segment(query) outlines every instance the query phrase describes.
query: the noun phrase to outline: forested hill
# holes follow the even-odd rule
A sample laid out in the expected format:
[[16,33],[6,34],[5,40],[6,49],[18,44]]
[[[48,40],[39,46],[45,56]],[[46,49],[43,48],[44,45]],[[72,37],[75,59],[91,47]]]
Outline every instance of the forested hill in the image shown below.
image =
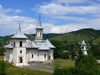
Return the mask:
[[[59,35],[63,35],[61,34],[53,33],[49,33],[47,34],[43,34],[43,38],[45,39],[49,39]],[[9,40],[13,40],[10,38],[14,35],[9,35],[4,37],[0,36],[0,42],[8,42]],[[33,40],[34,40],[36,35],[37,34],[25,34],[28,38],[26,39]]]
[[[60,41],[64,43],[81,43],[83,39],[87,42],[85,43],[90,43],[88,44],[93,43],[99,44],[100,42],[100,30],[95,30],[91,28],[85,28],[87,29],[82,29],[75,31],[74,31],[67,33],[61,34],[53,33],[43,34],[43,38],[45,39],[56,40]],[[3,41],[1,42],[6,42],[10,40],[11,40],[11,36],[14,36],[12,35],[8,35],[10,36],[0,37],[0,42]],[[27,39],[34,40],[36,35],[37,34],[24,34],[29,38]]]
[[86,43],[90,44],[93,43],[99,44],[100,42],[100,30],[95,30],[91,28],[85,28],[87,29],[82,29],[75,31],[71,31],[73,32],[66,33],[62,35],[57,36],[50,39],[51,40],[55,40],[62,41],[64,43],[81,43],[83,39],[87,42]]

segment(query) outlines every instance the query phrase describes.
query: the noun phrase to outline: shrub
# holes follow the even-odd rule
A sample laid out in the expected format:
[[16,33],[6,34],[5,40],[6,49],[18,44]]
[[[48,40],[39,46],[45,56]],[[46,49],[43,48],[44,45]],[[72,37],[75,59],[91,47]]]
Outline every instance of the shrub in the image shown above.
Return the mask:
[[0,75],[5,75],[6,73],[6,63],[4,61],[0,61]]

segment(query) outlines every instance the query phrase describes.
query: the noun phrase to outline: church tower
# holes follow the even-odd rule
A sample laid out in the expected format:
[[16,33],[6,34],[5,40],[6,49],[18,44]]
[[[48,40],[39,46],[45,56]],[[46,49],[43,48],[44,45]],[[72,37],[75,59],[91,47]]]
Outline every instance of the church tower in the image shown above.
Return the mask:
[[86,44],[87,45],[84,40],[83,40],[81,44],[81,50],[82,50],[84,55],[87,55],[87,51],[86,46],[87,48]]
[[12,62],[16,65],[20,64],[20,63],[24,65],[25,64],[27,64],[26,53],[26,38],[27,38],[22,32],[20,27],[20,23],[19,25],[19,28],[17,32],[16,31],[16,35],[15,33],[13,37],[12,35],[13,45],[13,51],[12,58]]
[[39,19],[36,29],[36,36],[35,40],[41,40],[39,41],[43,40],[43,29],[41,21],[41,14],[39,14]]

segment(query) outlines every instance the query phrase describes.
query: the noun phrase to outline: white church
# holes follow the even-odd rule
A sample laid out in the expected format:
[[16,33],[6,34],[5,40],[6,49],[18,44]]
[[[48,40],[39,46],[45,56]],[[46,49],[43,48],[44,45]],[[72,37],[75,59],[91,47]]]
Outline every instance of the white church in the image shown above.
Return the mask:
[[9,44],[5,46],[6,48],[6,53],[4,57],[4,61],[9,61],[7,62],[12,63],[16,66],[21,65],[19,64],[26,65],[29,63],[27,62],[37,62],[35,61],[42,62],[52,62],[54,60],[53,53],[53,49],[56,47],[52,45],[48,39],[47,40],[43,40],[43,29],[41,21],[41,17],[39,15],[39,19],[36,29],[36,35],[35,40],[31,41],[30,40],[26,40],[27,38],[21,30],[20,26],[19,24],[19,28],[18,31],[14,34],[15,35],[11,37],[12,39],[12,43]]

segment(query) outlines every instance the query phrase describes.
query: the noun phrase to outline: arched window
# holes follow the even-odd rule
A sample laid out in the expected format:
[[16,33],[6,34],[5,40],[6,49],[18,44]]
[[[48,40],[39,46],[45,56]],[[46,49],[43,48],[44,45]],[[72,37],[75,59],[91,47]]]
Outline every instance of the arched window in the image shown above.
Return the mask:
[[22,52],[22,50],[20,50],[20,55]]
[[40,35],[41,37],[41,33],[40,31]]
[[14,42],[14,48],[15,46],[15,40]]
[[84,49],[84,47],[82,45],[82,49]]
[[46,54],[45,53],[44,58],[46,58]]
[[33,55],[32,53],[32,57],[33,59]]
[[22,47],[22,41],[20,41],[20,47]]

